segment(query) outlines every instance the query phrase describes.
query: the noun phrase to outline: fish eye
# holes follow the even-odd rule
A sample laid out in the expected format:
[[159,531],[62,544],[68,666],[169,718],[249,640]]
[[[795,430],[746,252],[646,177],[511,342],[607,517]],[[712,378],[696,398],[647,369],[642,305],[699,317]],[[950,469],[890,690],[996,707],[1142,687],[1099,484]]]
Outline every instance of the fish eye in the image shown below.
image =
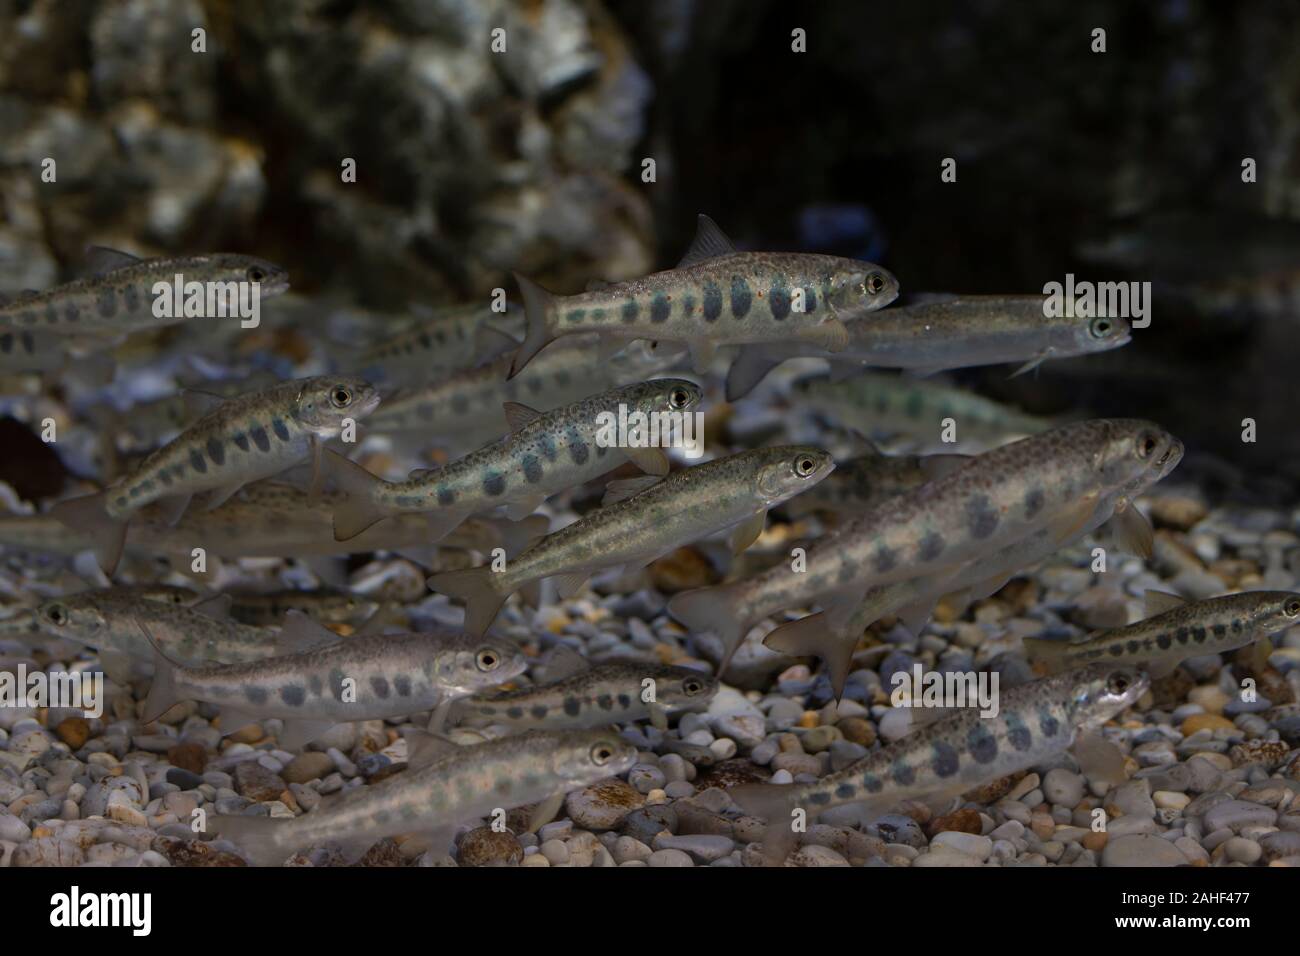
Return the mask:
[[693,696],[700,693],[704,690],[704,684],[699,678],[691,677],[683,680],[683,692],[689,696]]
[[885,286],[885,281],[879,273],[872,273],[866,278],[865,287],[868,292],[873,295],[877,295],[881,293]]
[[47,609],[45,615],[48,621],[55,626],[61,627],[67,624],[69,620],[69,615],[66,608],[60,604],[55,604]]
[[476,660],[476,664],[481,671],[490,671],[498,667],[501,661],[500,655],[496,651],[489,649],[483,649],[477,655]]
[[671,393],[669,398],[671,406],[676,409],[686,408],[691,398],[685,389],[678,388]]
[[613,759],[615,752],[613,747],[607,743],[602,742],[593,745],[589,753],[592,761],[598,766],[602,766],[608,763]]
[[346,408],[352,401],[352,393],[350,389],[342,385],[338,385],[331,391],[330,398],[332,404],[338,408]]
[[1098,317],[1093,319],[1090,325],[1090,332],[1096,338],[1104,338],[1108,336],[1112,333],[1114,326],[1110,319],[1106,317]]
[[267,274],[265,270],[258,266],[252,266],[247,271],[248,280],[255,283],[259,283],[265,280]]
[[1149,458],[1156,448],[1158,444],[1155,436],[1148,432],[1139,436],[1137,440],[1136,448],[1138,456],[1143,459]]
[[1286,604],[1284,608],[1284,614],[1288,617],[1295,617],[1300,615],[1300,600],[1295,600],[1293,599]]
[[1130,682],[1126,674],[1120,673],[1115,673],[1110,676],[1107,685],[1107,689],[1110,694],[1118,696],[1126,693],[1130,686]]
[[800,477],[808,477],[814,473],[816,469],[816,463],[812,457],[804,455],[795,460],[795,472]]

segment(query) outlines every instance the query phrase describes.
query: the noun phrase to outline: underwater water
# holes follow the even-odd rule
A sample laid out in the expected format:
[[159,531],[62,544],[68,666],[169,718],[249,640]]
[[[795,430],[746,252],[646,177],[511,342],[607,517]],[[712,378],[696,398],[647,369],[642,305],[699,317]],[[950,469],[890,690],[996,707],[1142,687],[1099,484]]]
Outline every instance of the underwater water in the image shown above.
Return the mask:
[[106,2],[0,6],[0,866],[1132,867],[1283,868],[1300,864],[1300,447],[1294,414],[1300,314],[1299,15],[1283,8],[1192,3],[1023,10],[1008,5],[392,0],[374,3]]

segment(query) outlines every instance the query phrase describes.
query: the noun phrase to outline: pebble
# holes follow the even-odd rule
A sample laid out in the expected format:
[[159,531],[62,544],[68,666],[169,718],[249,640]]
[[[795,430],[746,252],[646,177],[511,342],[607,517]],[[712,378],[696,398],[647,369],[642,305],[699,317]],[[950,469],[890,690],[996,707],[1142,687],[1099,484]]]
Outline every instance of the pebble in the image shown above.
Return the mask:
[[1082,776],[1061,768],[1054,768],[1046,773],[1042,780],[1042,788],[1045,798],[1054,804],[1070,807],[1074,807],[1083,799],[1085,782]]
[[463,866],[475,867],[519,864],[524,859],[524,849],[514,834],[508,831],[497,831],[489,826],[480,826],[469,831],[460,840],[457,853],[458,862]]
[[653,851],[646,860],[647,864],[651,867],[690,867],[695,865],[691,856],[681,850],[669,848]]
[[1112,836],[1102,852],[1102,865],[1106,867],[1159,867],[1184,865],[1188,862],[1187,857],[1173,844],[1158,837],[1146,834],[1134,834],[1116,837]]
[[614,829],[632,811],[644,805],[646,797],[620,778],[609,778],[568,794],[565,804],[566,811],[575,825],[593,831],[601,831]]
[[1229,800],[1217,804],[1204,814],[1204,826],[1208,832],[1224,829],[1239,830],[1243,827],[1251,825],[1273,825],[1277,818],[1277,811],[1271,808],[1241,800]]

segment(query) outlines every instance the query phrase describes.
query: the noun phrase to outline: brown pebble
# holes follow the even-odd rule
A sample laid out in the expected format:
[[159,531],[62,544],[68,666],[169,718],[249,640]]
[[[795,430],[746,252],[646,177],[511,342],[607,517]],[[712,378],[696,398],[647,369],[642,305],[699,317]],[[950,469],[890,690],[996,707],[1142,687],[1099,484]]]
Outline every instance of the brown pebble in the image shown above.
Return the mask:
[[514,834],[508,831],[495,831],[489,826],[480,826],[466,833],[460,841],[457,853],[458,862],[463,866],[471,867],[516,865],[524,859],[524,849]]
[[859,717],[848,717],[840,720],[835,725],[841,732],[846,740],[869,748],[875,743],[877,735],[875,727],[869,720]]
[[62,721],[55,729],[56,735],[74,751],[79,750],[86,742],[90,735],[90,725],[85,718],[77,716],[71,716]]
[[1036,812],[1031,815],[1030,828],[1040,840],[1048,840],[1052,838],[1055,832],[1056,824],[1054,820],[1048,813]]
[[941,832],[949,831],[954,832],[960,832],[978,835],[982,833],[982,822],[979,812],[972,808],[961,808],[952,812],[934,818],[927,826],[926,831],[928,836],[932,837]]
[[363,856],[352,865],[358,867],[400,867],[407,866],[409,862],[402,854],[399,845],[391,838],[384,838],[369,848]]
[[1206,506],[1198,500],[1184,496],[1163,496],[1149,500],[1149,514],[1152,521],[1156,526],[1172,528],[1181,531],[1189,531],[1207,515]]
[[1105,831],[1091,831],[1081,839],[1081,843],[1085,848],[1095,852],[1099,852],[1104,849],[1108,841],[1108,833]]
[[170,749],[167,754],[168,762],[173,766],[184,769],[196,774],[203,774],[207,761],[207,753],[202,745],[192,742],[184,742]]
[[252,744],[262,740],[265,735],[265,733],[261,725],[257,723],[253,723],[240,728],[229,735],[226,739],[233,742]]
[[233,853],[216,850],[201,840],[182,840],[170,837],[159,837],[153,841],[151,848],[167,859],[175,867],[243,867],[248,865],[245,860]]
[[966,792],[963,796],[964,800],[984,805],[995,803],[1009,793],[1021,779],[1027,775],[1028,771],[1022,770]]
[[717,571],[701,551],[692,547],[683,547],[651,563],[648,568],[652,583],[656,589],[665,594],[673,594],[714,584],[720,579]]

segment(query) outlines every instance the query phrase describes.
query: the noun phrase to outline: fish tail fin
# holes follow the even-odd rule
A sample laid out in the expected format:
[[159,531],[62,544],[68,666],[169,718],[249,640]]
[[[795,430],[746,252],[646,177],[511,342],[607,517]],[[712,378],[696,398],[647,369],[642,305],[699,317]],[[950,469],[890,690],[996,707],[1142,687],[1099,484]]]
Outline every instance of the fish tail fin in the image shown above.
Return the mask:
[[722,675],[749,628],[732,606],[727,588],[709,587],[684,592],[674,596],[668,603],[669,613],[693,632],[710,632],[715,634],[723,643],[723,654],[717,670],[718,677]]
[[51,516],[73,530],[89,535],[95,542],[95,551],[98,562],[105,573],[110,576],[115,572],[124,548],[128,522],[111,517],[106,510],[107,492],[102,492],[58,502],[50,511]]
[[439,573],[428,578],[428,585],[433,590],[465,602],[465,631],[477,637],[482,637],[491,625],[508,595],[494,587],[495,572],[486,566]]
[[550,326],[550,318],[554,301],[554,295],[518,273],[513,273],[524,300],[526,328],[525,336],[514,356],[508,378],[513,378],[548,344],[555,339]]
[[813,656],[819,658],[824,664],[836,698],[842,697],[845,684],[852,665],[852,659],[857,641],[839,630],[829,626],[823,613],[819,612],[781,625],[768,634],[762,643],[770,649],[792,657]]
[[375,504],[373,494],[384,482],[357,463],[327,448],[324,463],[346,497],[335,506],[333,517],[334,536],[336,541],[344,541],[355,537],[389,515]]
[[151,646],[154,653],[154,674],[144,708],[143,719],[146,723],[158,720],[183,699],[176,689],[176,673],[184,667],[181,663],[169,657],[162,649],[145,624],[137,619],[135,623]]
[[782,363],[782,357],[772,357],[770,350],[758,345],[743,346],[727,373],[725,394],[728,401],[734,401],[746,396],[765,378],[768,373]]
[[207,830],[221,838],[233,842],[253,866],[264,867],[280,866],[295,849],[283,840],[287,828],[291,828],[293,821],[260,816],[212,815],[207,822]]

